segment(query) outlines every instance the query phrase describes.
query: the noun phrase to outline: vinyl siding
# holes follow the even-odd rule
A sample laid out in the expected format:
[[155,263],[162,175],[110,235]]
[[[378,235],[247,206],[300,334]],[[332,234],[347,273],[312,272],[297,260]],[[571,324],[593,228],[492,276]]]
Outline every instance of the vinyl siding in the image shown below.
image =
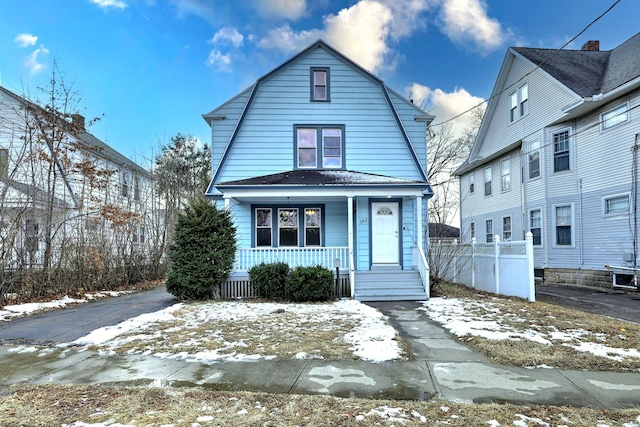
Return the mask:
[[223,154],[236,125],[249,98],[251,92],[251,88],[249,88],[222,106],[215,110],[216,114],[226,115],[225,119],[212,121],[211,131],[212,145],[211,143],[212,157],[212,167],[214,172],[218,168]]
[[[321,49],[316,49],[281,70],[260,83],[222,168],[217,181],[222,182],[281,172],[294,168],[294,124],[325,125],[344,125],[345,163],[346,169],[418,180],[422,179],[411,153],[393,116],[392,111],[379,85],[351,67]],[[330,102],[310,102],[310,69],[314,66],[330,67]],[[424,123],[414,121],[417,110],[402,108],[404,126],[413,135],[421,135],[420,145],[424,145],[425,137]],[[230,114],[223,122],[234,123],[224,128],[214,121],[214,153],[224,145],[223,141],[228,141],[236,122]],[[422,147],[419,152],[426,157],[426,150]],[[235,104],[242,104],[240,97]]]

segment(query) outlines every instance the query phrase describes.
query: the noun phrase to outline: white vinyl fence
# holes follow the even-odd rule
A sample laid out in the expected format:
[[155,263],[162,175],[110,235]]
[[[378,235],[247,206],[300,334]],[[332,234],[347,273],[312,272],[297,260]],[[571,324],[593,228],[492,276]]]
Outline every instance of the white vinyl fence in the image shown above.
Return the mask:
[[461,284],[480,290],[503,295],[525,298],[532,302],[535,302],[534,268],[533,259],[533,235],[528,231],[525,241],[513,241],[501,242],[499,236],[495,236],[493,243],[477,243],[475,237],[470,244],[444,243],[432,242],[432,250],[436,249],[439,257],[449,256],[445,267],[439,271],[442,279]]

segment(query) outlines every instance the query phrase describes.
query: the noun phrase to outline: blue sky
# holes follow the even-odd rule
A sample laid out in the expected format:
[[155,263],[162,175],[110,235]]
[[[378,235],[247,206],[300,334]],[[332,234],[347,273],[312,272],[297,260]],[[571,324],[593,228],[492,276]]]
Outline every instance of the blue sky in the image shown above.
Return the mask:
[[[105,116],[89,131],[127,156],[144,165],[176,133],[191,134],[208,143],[209,129],[201,115],[219,106],[304,47],[321,38],[375,74],[402,94],[413,88],[413,98],[422,98],[440,121],[449,118],[489,97],[507,46],[559,48],[613,4],[615,0],[417,0],[89,0],[1,0],[0,5],[0,69],[2,86],[19,94],[35,93],[50,80],[54,61],[80,95],[80,111],[88,118]],[[640,0],[623,0],[568,47],[578,50],[586,40],[600,40],[602,50],[610,50],[640,31]],[[456,126],[466,125],[463,117]]]

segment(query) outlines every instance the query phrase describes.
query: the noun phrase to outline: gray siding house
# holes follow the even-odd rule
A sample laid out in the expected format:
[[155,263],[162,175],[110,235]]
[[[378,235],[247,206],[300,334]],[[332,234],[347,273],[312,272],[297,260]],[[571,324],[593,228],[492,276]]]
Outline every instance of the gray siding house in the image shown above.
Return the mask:
[[[238,233],[238,248],[235,269],[228,283],[248,283],[247,271],[256,264],[282,261],[294,266],[319,264],[329,268],[339,265],[352,297],[362,300],[423,299],[428,297],[428,273],[425,259],[426,247],[427,200],[432,194],[427,178],[427,126],[433,118],[387,86],[379,79],[322,41],[317,41],[262,77],[245,91],[203,116],[211,128],[213,178],[206,193],[208,197],[232,210]],[[226,291],[222,295],[237,296],[247,291]]]
[[[482,123],[468,159],[455,173],[460,179],[461,228],[466,240],[490,241],[497,235],[503,240],[520,240],[528,230],[533,234],[536,276],[547,282],[597,286],[630,285],[635,267],[640,267],[639,224],[638,220],[640,141],[640,33],[610,51],[600,51],[598,41],[590,41],[579,50],[563,50],[517,47],[508,48]],[[605,265],[624,267],[609,269]]]

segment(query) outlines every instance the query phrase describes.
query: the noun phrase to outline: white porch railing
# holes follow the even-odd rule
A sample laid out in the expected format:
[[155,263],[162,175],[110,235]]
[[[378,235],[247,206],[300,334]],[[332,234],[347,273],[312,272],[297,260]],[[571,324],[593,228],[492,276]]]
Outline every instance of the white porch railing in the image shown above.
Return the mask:
[[350,264],[348,247],[317,247],[315,248],[239,248],[236,252],[236,260],[234,266],[234,271],[247,271],[253,267],[262,263],[286,262],[291,267],[320,265],[330,269],[334,269],[334,259],[340,259],[340,270],[345,272],[349,271]]
[[429,276],[430,272],[428,263],[426,257],[422,248],[418,246],[413,246],[413,259],[423,284],[427,298],[428,300],[430,297],[430,289]]

